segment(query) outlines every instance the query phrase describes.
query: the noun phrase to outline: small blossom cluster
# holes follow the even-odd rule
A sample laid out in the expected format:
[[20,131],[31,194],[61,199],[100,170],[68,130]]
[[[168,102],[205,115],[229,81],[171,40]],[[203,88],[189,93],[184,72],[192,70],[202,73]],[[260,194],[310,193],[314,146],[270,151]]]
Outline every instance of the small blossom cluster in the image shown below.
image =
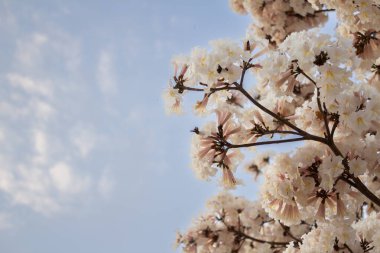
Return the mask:
[[236,168],[243,158],[242,153],[238,150],[231,152],[227,152],[231,145],[228,141],[240,131],[240,126],[233,121],[231,113],[227,112],[217,111],[218,121],[216,125],[211,123],[207,125],[201,130],[196,130],[196,133],[193,138],[192,153],[192,167],[199,179],[208,179],[216,174],[219,167],[223,174],[223,179],[222,184],[227,188],[234,188],[237,182],[233,174],[236,170]]
[[[241,76],[241,66],[259,57],[267,51],[265,50],[255,50],[258,44],[251,44],[248,40],[242,46],[229,40],[218,40],[210,42],[211,50],[197,47],[193,49],[190,55],[185,57],[184,56],[173,58],[173,64],[175,67],[174,76],[175,84],[170,84],[164,95],[167,112],[181,112],[182,96],[190,91],[200,91],[204,93],[203,98],[195,104],[194,109],[195,113],[199,115],[204,115],[209,113],[219,106],[230,106],[229,111],[242,106],[244,99],[241,95],[230,88],[231,84],[238,82]],[[259,67],[261,66],[249,63],[251,67]]]
[[339,20],[338,32],[343,36],[348,37],[353,41],[353,45],[355,49],[356,54],[365,60],[362,63],[364,68],[370,67],[377,58],[380,57],[380,31],[379,27],[380,19],[380,6],[377,0],[364,0],[346,1],[324,0],[318,0],[318,2],[323,4],[330,8],[336,9],[337,17]]
[[327,17],[321,10],[321,5],[316,5],[312,6],[308,1],[304,0],[230,0],[230,4],[233,10],[241,14],[251,13],[255,21],[249,29],[249,33],[253,35],[255,38],[259,38],[270,46],[275,46],[279,44],[291,33],[315,27],[327,21]]
[[361,0],[347,1],[325,0],[307,0],[311,3],[318,8],[321,4],[325,5],[328,8],[336,9],[337,17],[339,20],[339,30],[346,33],[346,34],[351,33],[360,32],[379,29],[378,25],[380,21],[380,6],[378,0]]
[[224,192],[216,196],[208,201],[206,212],[196,219],[190,229],[184,234],[178,233],[175,247],[182,246],[183,252],[190,253],[215,253],[238,252],[242,253],[247,252],[267,253],[285,249],[288,244],[297,245],[297,242],[292,243],[294,239],[311,230],[311,226],[305,222],[291,228],[281,223],[270,218],[261,207],[259,201],[251,202],[242,197],[236,197]]

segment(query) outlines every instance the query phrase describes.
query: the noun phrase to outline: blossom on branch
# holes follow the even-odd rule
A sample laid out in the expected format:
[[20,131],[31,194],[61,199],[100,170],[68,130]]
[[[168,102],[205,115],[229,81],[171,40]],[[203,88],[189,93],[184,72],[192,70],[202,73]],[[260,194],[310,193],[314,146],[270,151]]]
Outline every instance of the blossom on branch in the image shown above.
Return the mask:
[[[263,252],[311,253],[324,252],[380,252],[380,117],[380,2],[376,0],[343,1],[325,0],[231,0],[230,4],[235,11],[242,14],[249,13],[254,17],[254,24],[250,26],[241,44],[228,40],[217,40],[210,43],[211,49],[196,48],[187,56],[174,59],[174,75],[165,96],[169,108],[175,112],[180,112],[182,97],[191,92],[199,95],[199,100],[194,102],[195,113],[211,120],[202,127],[194,127],[191,152],[193,170],[200,179],[209,180],[216,176],[222,180],[223,192],[208,202],[206,212],[184,233],[178,235],[177,242],[184,252],[192,253]],[[225,191],[239,186],[241,180],[236,179],[236,171],[242,167],[260,181],[260,198],[253,202],[241,197],[235,197]],[[337,29],[334,35],[322,34],[317,27],[326,21],[330,10],[337,13]],[[298,146],[288,153],[258,152],[261,146],[284,145],[297,142]],[[247,83],[247,75],[254,76],[255,84]]]

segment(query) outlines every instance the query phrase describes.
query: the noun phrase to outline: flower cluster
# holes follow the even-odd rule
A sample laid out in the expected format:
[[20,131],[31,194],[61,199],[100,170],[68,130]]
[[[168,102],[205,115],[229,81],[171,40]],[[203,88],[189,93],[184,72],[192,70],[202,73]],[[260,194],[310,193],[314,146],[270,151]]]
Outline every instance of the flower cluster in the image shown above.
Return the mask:
[[[184,234],[177,239],[185,252],[357,252],[380,252],[380,152],[380,39],[377,30],[380,23],[379,1],[279,0],[232,0],[230,5],[239,13],[251,13],[257,21],[249,30],[241,45],[228,40],[211,41],[211,50],[196,47],[188,57],[178,57],[174,59],[174,77],[165,95],[169,112],[180,112],[184,94],[192,92],[199,94],[201,98],[194,105],[195,114],[215,119],[200,127],[195,126],[191,153],[193,170],[200,179],[209,180],[215,177],[221,178],[223,189],[235,188],[241,181],[235,177],[236,171],[242,167],[254,175],[254,179],[260,178],[260,200],[253,202],[224,193],[209,201],[207,212]],[[320,33],[314,26],[320,24],[327,18],[326,11],[336,10],[338,18],[337,32],[334,36]],[[300,144],[289,153],[257,152],[255,148],[265,145],[278,145],[294,142]],[[254,75],[256,85],[247,84],[247,75]]]
[[207,211],[195,220],[192,227],[184,234],[178,233],[176,243],[178,245],[182,245],[184,253],[206,253],[210,252],[214,253],[237,252],[255,252],[260,253],[271,252],[285,249],[288,244],[298,245],[301,235],[311,230],[312,226],[306,222],[291,228],[269,217],[261,207],[259,201],[251,202],[242,197],[236,197],[224,192],[209,200],[207,204]]
[[327,21],[327,17],[324,12],[327,10],[321,9],[321,4],[314,4],[314,6],[305,0],[230,0],[230,4],[233,10],[241,14],[251,13],[255,21],[250,28],[249,31],[253,36],[265,42],[271,46],[275,46],[279,44],[291,33],[315,27]]

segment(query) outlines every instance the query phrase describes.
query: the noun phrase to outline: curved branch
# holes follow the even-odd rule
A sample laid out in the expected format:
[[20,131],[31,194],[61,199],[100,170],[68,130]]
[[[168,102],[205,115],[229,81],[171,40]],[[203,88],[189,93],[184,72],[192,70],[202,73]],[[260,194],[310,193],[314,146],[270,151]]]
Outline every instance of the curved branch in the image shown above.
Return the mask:
[[355,177],[353,175],[352,180],[353,180],[355,184],[353,187],[354,187],[364,195],[370,200],[378,206],[380,206],[380,198],[377,197],[373,192],[369,190],[365,184],[359,179],[361,178]]
[[[370,200],[377,205],[380,206],[380,198],[370,191],[364,183],[357,177],[349,173],[350,169],[348,162],[345,157],[336,145],[334,141],[333,135],[339,122],[338,120],[335,121],[331,131],[328,124],[327,113],[326,106],[324,109],[320,100],[320,93],[318,88],[316,82],[301,69],[298,67],[295,73],[302,74],[317,87],[317,96],[318,108],[323,115],[326,131],[325,138],[311,134],[299,128],[288,120],[280,115],[273,112],[261,104],[246,91],[243,87],[244,77],[247,70],[253,66],[248,62],[243,63],[242,70],[242,75],[239,83],[236,82],[231,84],[226,83],[226,86],[217,88],[211,88],[209,95],[222,90],[238,90],[251,102],[261,110],[271,116],[278,121],[294,130],[296,132],[290,131],[283,133],[296,134],[303,137],[283,140],[258,142],[254,143],[240,144],[241,145],[227,143],[227,147],[232,149],[233,148],[250,147],[254,146],[275,144],[309,140],[311,140],[325,144],[332,150],[335,155],[343,158],[343,163],[345,170],[337,180],[342,180],[349,184],[360,192]],[[205,89],[188,87],[183,84],[184,80],[175,78],[176,84],[174,88],[180,91],[188,90],[193,91],[205,91]]]
[[292,241],[286,242],[269,241],[261,239],[250,236],[243,232],[237,230],[233,227],[228,227],[228,231],[229,230],[237,235],[241,237],[255,242],[269,244],[273,246],[278,246],[285,247]]
[[298,238],[291,233],[290,228],[279,221],[278,221],[282,228],[283,228],[285,235],[289,236],[290,237],[294,240],[300,243],[302,243],[302,239]]
[[274,118],[285,125],[286,125],[294,130],[300,135],[310,140],[312,140],[326,144],[326,140],[325,138],[310,134],[299,128],[293,124],[288,120],[277,114],[273,112],[261,104],[249,94],[246,90],[241,87],[238,87],[237,90],[238,90],[244,94],[247,98],[249,100],[256,106],[260,109]]
[[303,135],[307,135],[309,133],[307,133],[301,129],[291,123],[286,119],[268,109],[264,106],[262,105],[248,93],[245,89],[240,86],[239,88],[238,86],[238,90],[245,95],[247,99],[260,109],[274,118],[280,122],[288,126],[299,133]]
[[327,116],[327,110],[325,105],[323,102],[323,108],[320,96],[320,87],[318,87],[316,81],[314,80],[308,75],[299,67],[297,67],[297,73],[301,74],[305,77],[311,82],[312,82],[317,90],[317,102],[318,108],[320,112],[323,116],[326,132],[326,138],[330,140],[332,137],[329,126]]
[[240,144],[227,144],[228,148],[232,149],[237,148],[251,147],[255,146],[266,145],[276,144],[294,142],[308,140],[310,139],[303,137],[299,137],[301,138],[296,138],[280,140],[266,141],[252,143]]

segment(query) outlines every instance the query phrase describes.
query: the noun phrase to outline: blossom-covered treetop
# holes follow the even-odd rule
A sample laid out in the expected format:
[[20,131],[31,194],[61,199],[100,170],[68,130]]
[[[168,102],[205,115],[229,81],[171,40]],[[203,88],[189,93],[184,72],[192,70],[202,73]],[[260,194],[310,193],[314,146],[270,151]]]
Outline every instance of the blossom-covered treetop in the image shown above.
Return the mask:
[[[192,108],[195,114],[212,120],[201,127],[194,127],[191,150],[192,167],[197,177],[203,180],[220,179],[222,192],[209,200],[205,211],[186,232],[178,234],[177,243],[185,253],[206,253],[285,252],[289,253],[348,252],[380,252],[380,0],[230,0],[231,7],[236,13],[253,15],[253,23],[247,30],[245,37],[238,42],[227,40],[210,41],[210,48],[194,48],[188,56],[180,56],[173,59],[174,75],[164,95],[168,112],[183,113],[184,95],[195,92],[199,97]],[[255,201],[232,195],[228,190],[240,186],[243,181],[235,176],[238,169],[243,169],[255,179],[261,177],[260,198]],[[298,147],[288,153],[260,152],[260,145],[285,145],[292,142],[299,143]],[[322,34],[319,29],[327,20],[330,12],[336,12],[337,22],[335,35]],[[247,75],[253,75],[255,83],[247,83]]]

